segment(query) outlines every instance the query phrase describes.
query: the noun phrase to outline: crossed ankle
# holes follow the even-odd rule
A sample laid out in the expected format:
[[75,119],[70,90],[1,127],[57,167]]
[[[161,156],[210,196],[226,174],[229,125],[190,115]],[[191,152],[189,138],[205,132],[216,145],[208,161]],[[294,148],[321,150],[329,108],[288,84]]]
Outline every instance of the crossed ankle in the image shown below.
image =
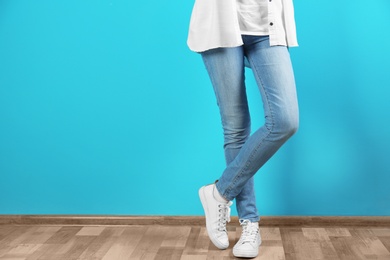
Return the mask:
[[213,194],[216,200],[222,203],[228,203],[228,199],[227,201],[219,192],[216,187],[215,185],[213,192]]

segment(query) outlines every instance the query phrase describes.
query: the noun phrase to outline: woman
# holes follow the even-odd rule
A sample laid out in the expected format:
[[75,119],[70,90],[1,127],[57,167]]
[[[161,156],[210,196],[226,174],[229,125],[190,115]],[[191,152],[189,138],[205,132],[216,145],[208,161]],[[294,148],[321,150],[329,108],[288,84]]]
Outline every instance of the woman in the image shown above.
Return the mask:
[[[215,246],[225,250],[229,245],[226,224],[230,219],[230,211],[231,201],[235,198],[242,231],[241,237],[232,250],[235,257],[257,257],[261,240],[258,223],[260,219],[256,208],[253,176],[296,131],[298,127],[298,108],[294,76],[289,54],[288,47],[297,46],[293,5],[292,0],[196,0],[191,18],[188,42],[190,49],[201,54],[213,86],[220,112],[224,134],[224,149],[226,161],[226,168],[216,183],[204,186],[198,192],[205,212],[208,235]],[[262,97],[265,120],[264,124],[250,136],[250,118],[245,87],[244,65],[249,66],[253,72]]]

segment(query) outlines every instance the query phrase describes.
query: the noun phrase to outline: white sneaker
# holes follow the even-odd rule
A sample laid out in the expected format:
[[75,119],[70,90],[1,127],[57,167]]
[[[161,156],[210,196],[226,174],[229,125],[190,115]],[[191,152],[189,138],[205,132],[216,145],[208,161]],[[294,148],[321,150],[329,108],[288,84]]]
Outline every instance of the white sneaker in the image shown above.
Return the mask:
[[260,232],[258,224],[258,222],[253,223],[248,220],[241,221],[240,219],[240,223],[242,227],[242,231],[241,236],[239,240],[233,248],[233,255],[236,257],[240,257],[253,258],[257,256],[258,254],[259,247],[261,244],[261,239]]
[[230,207],[232,204],[232,202],[220,202],[216,200],[213,193],[215,188],[215,183],[210,185],[204,186],[199,189],[199,194],[202,205],[205,213],[206,221],[206,226],[209,237],[212,242],[217,248],[221,249],[225,249],[229,247],[229,242],[226,227],[227,222],[230,222]]

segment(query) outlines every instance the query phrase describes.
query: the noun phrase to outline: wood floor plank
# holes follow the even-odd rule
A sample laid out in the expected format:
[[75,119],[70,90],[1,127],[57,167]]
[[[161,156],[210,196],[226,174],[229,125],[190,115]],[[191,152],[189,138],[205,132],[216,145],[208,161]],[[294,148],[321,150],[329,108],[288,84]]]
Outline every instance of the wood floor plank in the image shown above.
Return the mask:
[[336,251],[339,258],[339,259],[346,260],[351,260],[364,259],[365,257],[358,251],[354,248],[354,247],[358,245],[358,241],[351,236],[352,237],[330,237],[332,244]]
[[390,253],[380,240],[376,236],[372,231],[371,229],[363,228],[355,228],[357,229],[353,229],[353,236],[358,238],[362,242],[362,246],[358,249],[368,258],[370,258],[378,256],[379,257],[386,257],[390,259]]
[[261,237],[263,241],[270,240],[275,240],[280,241],[282,240],[280,232],[280,229],[276,227],[260,227],[260,229]]
[[337,253],[330,240],[328,233],[325,228],[302,228],[303,233],[305,237],[311,241],[311,242],[316,244],[320,246],[322,258],[320,259],[327,259],[331,260],[333,259],[337,259],[338,257]]
[[133,226],[129,227],[126,227],[122,233],[119,237],[115,239],[115,243],[113,243],[107,252],[102,259],[105,260],[109,260],[114,259],[118,260],[125,259],[129,259],[131,255],[138,245],[143,236],[147,230],[149,226]]
[[142,237],[137,246],[133,252],[130,257],[130,259],[154,259],[160,247],[165,236],[166,232],[169,232],[169,227],[163,226],[149,226],[149,227]]
[[375,236],[379,237],[386,236],[390,237],[390,228],[371,228],[371,230],[375,235]]
[[178,226],[179,227],[170,227],[168,232],[165,235],[163,241],[161,245],[163,247],[171,247],[184,248],[184,246],[185,246],[191,230],[191,228],[186,226],[182,227]]
[[26,257],[24,256],[32,253],[36,251],[42,244],[21,244],[11,249],[7,254],[9,256],[11,255],[15,257],[19,255],[21,257]]
[[68,242],[71,239],[80,231],[82,227],[78,226],[63,226],[51,237],[47,240],[45,244],[64,244]]
[[75,235],[80,236],[99,236],[105,228],[104,226],[87,226],[85,227],[84,227]]
[[52,260],[50,259],[66,260],[64,259],[71,260],[78,259],[78,258],[88,247],[96,237],[94,236],[75,236],[65,244],[60,247],[59,247],[58,251],[56,251],[54,255],[45,254],[44,256],[39,258],[41,260]]
[[37,229],[37,227],[31,226],[15,226],[12,232],[10,232],[6,229],[3,230],[8,234],[0,240],[0,257],[2,257],[8,253],[11,250],[17,246],[22,243],[23,240]]
[[262,260],[284,260],[286,259],[281,236],[280,229],[276,227],[260,227],[260,232],[262,240],[262,243],[259,249],[259,254],[257,258],[255,259]]
[[15,230],[14,226],[8,225],[0,225],[0,247],[1,245],[1,241],[5,238],[10,234],[14,232]]
[[335,237],[344,236],[350,237],[351,235],[348,229],[349,228],[339,228],[341,227],[333,228],[328,227],[324,229],[326,230],[328,236],[331,237],[331,236]]
[[320,245],[318,244],[316,240],[311,240],[304,236],[303,230],[302,232],[292,232],[292,236],[294,248],[294,252],[296,253],[298,259],[304,260],[315,259],[324,259]]
[[308,239],[314,241],[322,240],[326,241],[330,241],[328,234],[325,229],[326,228],[302,228],[302,232],[306,239]]
[[288,228],[284,227],[286,228],[280,228],[280,231],[283,244],[284,248],[285,256],[286,260],[297,260],[296,255],[293,243],[293,239],[292,234],[294,232],[300,232],[300,228]]
[[182,255],[180,259],[181,260],[207,260],[207,255]]
[[160,247],[160,248],[157,253],[155,258],[153,259],[164,260],[180,260],[183,252],[183,248],[167,247]]
[[0,245],[5,246],[5,245],[9,245],[10,246],[19,244],[27,237],[31,235],[34,231],[38,229],[38,227],[36,226],[16,226],[13,232],[12,232],[6,236],[0,241]]
[[281,242],[280,241],[280,245],[274,245],[266,243],[262,244],[262,245],[259,249],[259,254],[257,258],[256,256],[256,259],[261,260],[285,260],[285,254],[283,246]]
[[98,260],[102,259],[111,247],[115,242],[116,239],[118,239],[119,235],[123,233],[124,229],[125,228],[111,227],[105,227],[105,228],[96,239],[94,239],[91,243],[86,249],[78,258],[78,260]]
[[1,257],[0,258],[1,259],[8,259],[6,258],[12,259],[17,258],[21,258],[25,259],[28,255],[30,255],[39,249],[42,245],[43,244],[21,244],[19,245],[14,247]]
[[36,251],[26,257],[26,260],[30,260],[47,259],[46,255],[54,255],[58,252],[57,251],[61,246],[61,244],[43,244],[43,245],[39,247]]
[[196,242],[195,248],[195,252],[200,253],[207,253],[209,249],[211,243],[208,237],[207,231],[206,227],[202,227],[200,230],[199,235]]
[[22,258],[16,257],[17,258],[13,257],[9,258],[7,257],[1,257],[0,259],[3,260],[25,260],[25,258]]
[[185,247],[183,251],[183,255],[196,255],[195,250],[196,252],[196,244],[198,240],[199,234],[201,230],[201,228],[199,227],[191,227],[191,229],[188,237],[186,243]]
[[61,229],[61,227],[59,226],[46,226],[48,227],[42,226],[44,227],[39,227],[27,236],[21,241],[21,243],[26,244],[30,243],[34,243],[43,244],[44,243],[52,237],[57,231]]
[[390,252],[390,236],[382,236],[378,237],[381,241],[384,246],[386,247],[389,252]]

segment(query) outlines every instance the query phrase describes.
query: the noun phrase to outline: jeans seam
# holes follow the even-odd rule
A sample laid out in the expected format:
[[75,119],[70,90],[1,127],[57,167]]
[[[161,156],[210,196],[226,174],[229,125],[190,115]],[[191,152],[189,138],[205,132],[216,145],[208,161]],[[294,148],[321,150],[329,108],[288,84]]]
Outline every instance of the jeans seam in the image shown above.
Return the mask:
[[231,185],[228,187],[224,193],[224,197],[231,197],[229,196],[228,196],[230,192],[236,184],[239,178],[240,178],[244,171],[246,171],[251,163],[255,153],[258,151],[259,147],[263,144],[264,140],[265,140],[270,136],[271,132],[269,132],[256,147],[252,152],[250,155],[250,156],[245,165],[234,178]]
[[[274,127],[274,114],[272,108],[269,103],[269,98],[268,93],[269,92],[265,91],[264,83],[262,79],[259,75],[260,74],[256,66],[253,66],[253,68],[256,72],[255,77],[259,79],[261,87],[263,90],[264,91],[267,102],[267,106],[270,112],[271,118],[271,129],[268,128],[266,123],[264,124],[267,129],[271,132],[273,131]],[[254,59],[250,58],[251,61]]]
[[[225,195],[229,195],[229,194],[243,173],[245,171],[246,171],[251,163],[255,153],[257,152],[259,148],[263,143],[271,134],[273,130],[274,126],[274,118],[272,109],[270,105],[269,104],[269,99],[268,94],[265,90],[264,84],[262,79],[259,75],[259,71],[257,69],[255,65],[251,68],[257,71],[256,72],[255,76],[259,79],[260,83],[260,87],[263,89],[267,103],[268,108],[270,112],[271,118],[271,129],[268,128],[266,123],[264,124],[267,129],[269,132],[268,133],[256,147],[252,152],[250,156],[245,165],[234,178],[231,185],[229,185],[229,186],[224,193],[224,197],[231,197]],[[246,57],[249,58],[247,59],[252,61],[252,58]]]

